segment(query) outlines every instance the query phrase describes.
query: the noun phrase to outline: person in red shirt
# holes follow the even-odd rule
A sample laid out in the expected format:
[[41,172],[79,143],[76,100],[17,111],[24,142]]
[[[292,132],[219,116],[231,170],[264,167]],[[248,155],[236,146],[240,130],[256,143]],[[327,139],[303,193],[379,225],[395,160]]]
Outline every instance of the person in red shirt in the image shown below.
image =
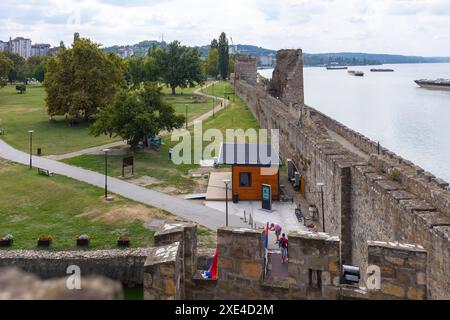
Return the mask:
[[288,250],[288,240],[283,232],[281,239],[280,237],[279,242],[279,246],[281,253],[282,259],[282,263],[286,263],[288,259],[287,260]]

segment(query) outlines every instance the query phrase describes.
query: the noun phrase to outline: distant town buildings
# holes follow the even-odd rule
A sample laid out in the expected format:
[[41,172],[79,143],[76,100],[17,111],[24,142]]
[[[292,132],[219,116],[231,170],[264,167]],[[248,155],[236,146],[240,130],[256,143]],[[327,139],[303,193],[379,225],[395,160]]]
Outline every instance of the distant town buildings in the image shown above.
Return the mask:
[[258,59],[258,66],[263,67],[271,67],[275,66],[276,62],[276,56],[273,54],[268,54],[270,55],[263,56],[259,56]]
[[50,44],[36,44],[32,45],[31,39],[20,37],[13,38],[6,42],[0,40],[0,51],[10,51],[17,54],[26,59],[32,56],[39,56],[44,57],[56,53],[59,49],[59,47],[51,48]]
[[31,55],[33,56],[37,56],[44,57],[48,55],[49,50],[51,46],[48,44],[35,44],[31,46]]
[[125,59],[133,56],[134,55],[134,51],[133,48],[128,46],[129,47],[120,48],[117,50],[117,54],[122,58]]
[[9,50],[8,49],[8,42],[5,42],[0,40],[0,52],[3,51]]

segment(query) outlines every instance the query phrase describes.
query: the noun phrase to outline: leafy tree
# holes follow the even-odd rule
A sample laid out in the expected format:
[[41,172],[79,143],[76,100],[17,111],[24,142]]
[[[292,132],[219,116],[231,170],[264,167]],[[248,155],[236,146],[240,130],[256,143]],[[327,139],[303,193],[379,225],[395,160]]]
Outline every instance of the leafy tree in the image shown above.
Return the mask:
[[99,45],[92,42],[88,39],[80,38],[78,34],[75,34],[72,48],[65,48],[62,43],[61,48],[57,54],[49,59],[44,84],[47,94],[46,102],[49,116],[68,114],[72,116],[82,116],[86,120],[108,106],[113,100],[115,95],[119,89],[125,86],[125,82],[124,75],[126,66],[122,59],[115,54],[111,53],[104,53],[99,47]]
[[32,73],[32,77],[36,79],[36,80],[40,82],[44,82],[45,78],[46,68],[46,59],[42,60],[40,64],[35,67]]
[[91,133],[96,136],[104,134],[111,136],[120,136],[123,140],[128,140],[131,145],[135,146],[141,141],[147,141],[148,135],[156,135],[162,130],[166,130],[170,131],[176,128],[180,128],[185,120],[183,116],[175,114],[175,111],[171,105],[163,101],[162,97],[161,88],[155,82],[146,82],[142,88],[127,90],[123,90],[117,94],[114,103],[101,111],[96,121],[91,127]]
[[141,85],[141,83],[148,81],[159,81],[159,69],[157,65],[153,56],[149,56],[145,58],[134,56],[127,60],[128,71],[127,74],[127,78],[132,87],[137,87]]
[[41,82],[45,81],[44,80],[45,75],[45,71],[46,57],[34,56],[27,58],[27,66],[28,71],[27,76],[35,79]]
[[235,67],[235,63],[236,57],[235,55],[230,55],[229,62],[229,75],[234,72]]
[[143,59],[139,57],[133,56],[127,60],[128,74],[128,79],[130,80],[130,84],[134,87],[138,86],[145,80],[145,76],[144,63]]
[[4,87],[6,84],[6,80],[8,75],[10,71],[13,67],[13,62],[8,58],[1,52],[0,53],[0,88]]
[[201,61],[199,52],[197,48],[191,48],[181,45],[179,41],[174,41],[166,47],[157,48],[156,50],[152,50],[151,55],[154,59],[155,64],[158,66],[160,75],[164,83],[171,87],[173,96],[176,94],[176,87],[180,87],[184,88],[188,86],[193,86],[197,83],[204,83],[204,75],[202,72]]
[[217,78],[220,72],[219,67],[219,52],[217,48],[212,48],[209,52],[208,57],[206,63],[206,73],[211,76]]
[[24,58],[17,54],[9,51],[4,51],[3,54],[5,57],[12,61],[13,65],[9,72],[7,77],[9,82],[12,83],[16,81],[23,81],[23,83],[26,79],[27,71],[27,66],[26,61]]
[[229,49],[228,40],[225,33],[223,32],[222,32],[219,38],[218,47],[219,53],[219,57],[220,73],[223,80],[227,79],[229,72]]
[[219,48],[219,44],[217,40],[218,39],[213,39],[210,45],[211,49],[217,49]]

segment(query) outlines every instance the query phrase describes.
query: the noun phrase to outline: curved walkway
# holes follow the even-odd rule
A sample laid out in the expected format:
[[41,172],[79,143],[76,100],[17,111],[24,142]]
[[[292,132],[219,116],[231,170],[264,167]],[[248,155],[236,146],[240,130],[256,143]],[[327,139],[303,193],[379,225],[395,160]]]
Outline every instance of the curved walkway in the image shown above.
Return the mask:
[[[162,209],[175,215],[198,223],[213,230],[217,230],[220,226],[224,225],[225,220],[225,216],[223,212],[194,203],[172,196],[138,186],[112,177],[108,177],[108,190],[111,192],[138,202]],[[51,172],[62,175],[102,188],[104,187],[104,175],[88,170],[76,167],[57,161],[41,157],[33,156],[33,167],[49,170]],[[29,154],[23,152],[15,149],[0,139],[0,157],[4,158],[8,160],[26,165],[29,165]],[[229,215],[229,226],[246,227],[246,226],[237,215]]]

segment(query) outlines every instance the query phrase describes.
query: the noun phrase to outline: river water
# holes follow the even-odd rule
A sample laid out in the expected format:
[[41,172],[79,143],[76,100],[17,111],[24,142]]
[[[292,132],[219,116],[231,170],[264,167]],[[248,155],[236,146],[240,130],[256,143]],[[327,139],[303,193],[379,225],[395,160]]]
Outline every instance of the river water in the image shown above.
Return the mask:
[[[382,146],[411,161],[444,180],[450,181],[450,91],[429,90],[418,87],[412,80],[427,78],[450,78],[450,64],[403,64],[401,65],[385,65],[381,68],[392,68],[396,72],[382,73],[376,73],[370,72],[371,66],[350,67],[349,70],[360,70],[365,72],[365,77],[357,77],[348,75],[346,70],[326,70],[326,68],[312,67],[304,67],[305,103],[310,106],[319,110],[349,127],[363,134],[374,141],[379,141]],[[263,77],[271,78],[273,69],[258,70]]]

